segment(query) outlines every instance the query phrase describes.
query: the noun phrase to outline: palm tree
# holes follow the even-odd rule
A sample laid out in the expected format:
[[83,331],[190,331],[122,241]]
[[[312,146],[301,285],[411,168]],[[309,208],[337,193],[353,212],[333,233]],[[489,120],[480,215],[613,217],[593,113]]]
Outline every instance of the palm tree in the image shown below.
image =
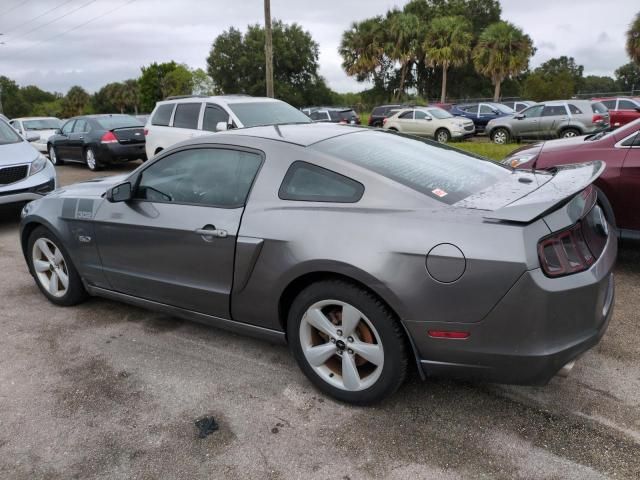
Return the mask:
[[428,62],[434,67],[438,66],[442,67],[442,75],[441,102],[445,102],[446,98],[447,76],[447,71],[450,66],[461,66],[466,62],[472,50],[471,43],[473,38],[470,22],[463,17],[459,16],[445,16],[443,17],[436,17],[430,24],[423,47]]
[[494,94],[494,101],[498,101],[500,97],[500,87],[503,80],[508,77],[521,73],[527,69],[530,57],[534,54],[533,42],[529,36],[523,33],[521,29],[508,22],[500,21],[490,25],[481,33],[478,43],[474,49],[472,55],[476,71],[481,74],[490,78],[495,87]]
[[349,30],[344,32],[341,41],[339,52],[343,59],[342,67],[348,75],[355,76],[360,81],[372,78],[376,79],[377,73],[383,64],[384,58],[384,37],[383,18],[379,16],[362,21],[361,23],[354,22]]
[[134,79],[127,79],[123,84],[121,94],[127,107],[132,108],[137,116],[138,114],[138,107],[140,100],[140,89],[139,85],[138,80]]
[[401,66],[401,74],[399,86],[396,96],[397,99],[404,93],[406,77],[409,67],[416,58],[421,34],[421,27],[419,18],[415,15],[394,10],[388,13],[386,20],[386,24],[387,40],[385,49],[390,59],[399,62]]
[[627,30],[626,48],[628,54],[635,63],[640,65],[640,11],[635,17],[634,21],[631,24],[628,31]]

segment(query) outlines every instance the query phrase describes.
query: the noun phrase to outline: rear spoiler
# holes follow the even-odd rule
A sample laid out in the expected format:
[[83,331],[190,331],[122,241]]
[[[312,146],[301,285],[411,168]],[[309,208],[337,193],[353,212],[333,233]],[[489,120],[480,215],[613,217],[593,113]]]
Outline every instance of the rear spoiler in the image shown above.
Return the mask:
[[541,217],[555,209],[562,204],[569,202],[576,194],[584,190],[590,185],[601,175],[605,168],[605,163],[600,160],[591,162],[557,167],[552,179],[527,195],[505,206],[486,214],[483,218],[521,223],[529,223]]

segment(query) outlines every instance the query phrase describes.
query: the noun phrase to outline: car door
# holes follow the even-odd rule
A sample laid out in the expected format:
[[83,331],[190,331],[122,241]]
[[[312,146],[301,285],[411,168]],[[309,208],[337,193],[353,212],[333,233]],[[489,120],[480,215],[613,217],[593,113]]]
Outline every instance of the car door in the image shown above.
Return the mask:
[[204,110],[202,128],[203,132],[216,132],[218,123],[222,122],[228,125],[229,123],[229,114],[223,109],[219,106],[211,103],[207,103]]
[[66,159],[71,160],[80,161],[84,160],[83,155],[83,151],[85,143],[85,137],[89,130],[88,122],[84,119],[77,119],[74,126],[67,139],[67,150]]
[[540,117],[544,108],[544,105],[535,105],[524,110],[515,116],[512,125],[512,129],[514,136],[521,138],[537,138],[536,136],[539,129],[539,123]]
[[628,149],[622,168],[619,185],[620,185],[619,206],[615,208],[617,222],[619,227],[627,229],[640,230],[640,131],[635,136],[630,137],[621,143],[617,148],[624,148]]
[[95,229],[98,247],[105,275],[113,290],[146,299],[222,318],[230,318],[229,301],[233,280],[235,245],[246,198],[263,159],[261,152],[230,147],[218,148],[208,147],[188,147],[160,158],[136,174],[133,197],[130,201],[117,203],[103,202],[95,215]]
[[399,128],[401,132],[415,135],[416,131],[413,118],[414,114],[414,110],[409,110],[400,114],[397,119],[397,122],[400,128]]
[[486,104],[480,104],[478,112],[478,119],[475,125],[480,127],[480,129],[484,129],[489,121],[498,117],[495,109],[492,105]]
[[539,118],[538,125],[538,131],[534,138],[547,139],[557,137],[560,130],[568,124],[569,118],[566,105],[562,104],[556,105],[545,105]]
[[433,126],[435,122],[430,114],[424,111],[420,110],[415,110],[414,115],[415,131],[417,135],[423,136],[434,137],[434,130]]
[[61,129],[61,133],[57,137],[55,140],[55,144],[56,152],[57,156],[62,159],[70,158],[69,153],[69,137],[73,130],[76,121],[75,119],[71,119],[64,124]]
[[617,116],[619,120],[619,126],[624,125],[640,117],[640,111],[638,105],[632,101],[628,99],[624,99],[620,98],[622,99],[618,99],[617,110]]
[[203,102],[190,102],[188,103],[177,103],[174,111],[173,118],[172,128],[167,129],[167,136],[170,146],[193,137],[209,133],[199,130],[201,109],[202,109]]

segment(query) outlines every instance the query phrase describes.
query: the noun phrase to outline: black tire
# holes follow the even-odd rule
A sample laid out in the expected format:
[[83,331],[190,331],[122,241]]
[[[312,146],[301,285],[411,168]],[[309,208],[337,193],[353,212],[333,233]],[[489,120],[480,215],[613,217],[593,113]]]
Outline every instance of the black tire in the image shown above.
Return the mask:
[[392,127],[388,128],[389,131],[398,132],[398,129],[394,127]]
[[49,158],[52,164],[55,166],[64,164],[64,161],[59,158],[57,154],[57,151],[53,145],[49,144],[48,146]]
[[507,144],[511,141],[511,136],[509,130],[505,128],[498,127],[494,129],[491,133],[491,139],[493,143],[500,144]]
[[[27,244],[27,260],[30,271],[38,287],[48,300],[57,305],[64,306],[71,306],[80,303],[86,299],[88,295],[84,287],[81,279],[68,253],[59,239],[47,228],[40,226],[35,229],[29,236]],[[46,239],[54,244],[60,251],[64,260],[69,283],[65,295],[58,297],[52,295],[49,291],[45,289],[41,282],[37,277],[34,262],[34,244],[40,239]]]
[[[98,161],[95,155],[95,150],[91,147],[87,147],[84,151],[84,158],[86,166],[92,171],[100,171],[103,167]],[[93,156],[93,161],[92,161],[90,156]]]
[[[288,313],[287,331],[290,348],[299,366],[312,383],[321,391],[343,402],[360,405],[366,405],[378,402],[391,395],[400,387],[406,378],[408,367],[408,345],[403,329],[395,315],[374,295],[365,289],[348,282],[340,280],[326,280],[312,284],[299,293],[293,302]],[[384,359],[379,376],[372,385],[365,389],[357,391],[349,391],[331,385],[316,372],[306,359],[300,340],[300,330],[304,314],[312,305],[323,300],[334,300],[348,303],[362,312],[377,331],[384,353]]]
[[440,143],[448,143],[451,139],[451,135],[449,131],[445,128],[441,128],[437,130],[436,131],[434,135],[435,140]]
[[579,129],[573,128],[567,128],[563,130],[562,130],[560,134],[561,139],[562,138],[571,138],[582,135],[582,134]]

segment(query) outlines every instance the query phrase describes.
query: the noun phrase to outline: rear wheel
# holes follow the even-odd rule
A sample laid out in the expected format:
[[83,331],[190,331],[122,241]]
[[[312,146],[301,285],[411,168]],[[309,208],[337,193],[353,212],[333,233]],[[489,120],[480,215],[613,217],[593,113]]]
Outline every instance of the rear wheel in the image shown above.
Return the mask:
[[451,140],[451,135],[449,131],[447,129],[441,128],[435,132],[435,139],[440,143],[446,143]]
[[57,237],[44,227],[38,227],[30,235],[28,241],[27,259],[32,273],[41,292],[54,304],[66,306],[74,305],[84,300],[87,294],[77,271],[71,262],[68,254]]
[[369,404],[379,401],[395,392],[404,381],[407,370],[407,353],[405,337],[401,327],[392,313],[372,293],[342,280],[316,282],[303,290],[293,302],[288,317],[287,331],[291,349],[299,365],[305,374],[317,388],[339,400],[356,404]]
[[580,134],[582,133],[578,130],[573,128],[569,128],[564,130],[563,130],[561,134],[561,138],[571,138],[582,135]]
[[491,139],[494,143],[499,144],[507,144],[510,139],[510,134],[508,130],[504,128],[496,128],[491,134]]
[[50,160],[53,165],[62,165],[63,161],[58,158],[56,150],[54,146],[53,145],[49,145],[48,149],[49,157]]
[[97,161],[94,150],[90,147],[88,147],[85,151],[85,162],[90,170],[93,171],[97,171],[101,169],[100,165]]

